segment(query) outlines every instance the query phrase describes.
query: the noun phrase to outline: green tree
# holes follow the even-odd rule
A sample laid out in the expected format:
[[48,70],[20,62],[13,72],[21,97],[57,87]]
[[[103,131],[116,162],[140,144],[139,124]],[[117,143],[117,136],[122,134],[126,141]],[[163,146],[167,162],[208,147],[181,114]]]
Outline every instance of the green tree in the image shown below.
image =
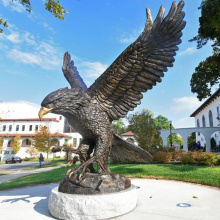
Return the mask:
[[[156,127],[157,130],[168,129],[170,129],[170,124],[168,118],[165,117],[161,115],[160,115],[158,116],[154,119],[154,120]],[[181,137],[178,136],[178,134],[174,133],[171,134],[172,138],[172,143],[179,143],[181,147],[183,145],[183,141]],[[170,137],[168,137],[168,143],[167,143],[169,147],[171,145],[170,141]],[[175,126],[171,125],[171,128],[174,129],[174,127]],[[160,145],[162,146],[162,139]]]
[[143,109],[142,112],[131,114],[127,117],[129,124],[128,129],[134,132],[135,134],[135,138],[137,141],[140,147],[151,152],[153,147],[154,148],[160,144],[161,140],[160,136],[160,132],[156,129],[156,127],[153,116],[154,116],[152,112],[146,109]]
[[13,151],[13,154],[17,154],[20,149],[21,146],[20,141],[21,137],[20,136],[16,136],[14,139],[12,147]]
[[195,132],[191,133],[188,137],[188,141],[187,139],[188,145],[188,149],[191,150],[195,148],[196,148],[196,133]]
[[220,0],[203,0],[199,8],[201,11],[201,16],[199,19],[199,23],[200,25],[198,31],[198,35],[189,41],[196,41],[198,49],[202,48],[202,46],[206,45],[208,41],[212,42],[213,51],[213,55],[209,57],[204,61],[200,62],[200,63],[193,74],[190,83],[192,92],[197,94],[198,99],[201,100],[211,95],[211,88],[215,85],[219,86],[220,72]]
[[1,150],[3,145],[4,139],[4,137],[0,137],[0,152]]
[[[43,4],[45,5],[45,9],[50,12],[57,18],[63,20],[64,20],[64,14],[67,13],[68,13],[68,11],[64,9],[62,5],[60,4],[60,0],[45,0]],[[32,9],[30,0],[11,0],[13,3],[13,1],[17,1],[25,7],[27,12],[31,13]],[[0,17],[0,33],[3,33],[2,24],[4,27],[8,27],[7,21],[3,21]]]
[[122,119],[118,119],[120,120],[116,120],[112,122],[112,124],[116,133],[119,135],[125,132],[126,132],[125,124],[124,123]]
[[33,139],[33,146],[40,152],[45,152],[47,153],[47,157],[48,159],[48,155],[51,147],[54,143],[53,140],[53,138],[51,138],[49,129],[47,128],[49,127],[43,126],[40,125],[39,128],[39,130],[35,132],[35,137]]

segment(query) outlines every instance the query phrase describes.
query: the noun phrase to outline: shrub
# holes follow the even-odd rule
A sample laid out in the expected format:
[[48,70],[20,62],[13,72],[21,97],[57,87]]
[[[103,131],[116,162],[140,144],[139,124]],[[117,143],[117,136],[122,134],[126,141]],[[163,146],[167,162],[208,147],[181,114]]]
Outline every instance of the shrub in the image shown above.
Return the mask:
[[180,161],[181,160],[181,156],[183,152],[181,151],[175,151],[177,152],[173,152],[172,155],[172,159],[176,161]]
[[207,165],[211,165],[215,164],[216,159],[216,155],[212,153],[204,152],[197,154],[196,161],[199,163],[197,164]]
[[172,154],[171,153],[167,153],[162,151],[158,151],[158,153],[157,151],[154,157],[155,160],[160,163],[164,163],[169,162],[172,158]]
[[220,165],[220,154],[218,155],[216,155],[215,165]]
[[192,152],[182,152],[180,159],[183,164],[195,163],[194,162],[194,156]]

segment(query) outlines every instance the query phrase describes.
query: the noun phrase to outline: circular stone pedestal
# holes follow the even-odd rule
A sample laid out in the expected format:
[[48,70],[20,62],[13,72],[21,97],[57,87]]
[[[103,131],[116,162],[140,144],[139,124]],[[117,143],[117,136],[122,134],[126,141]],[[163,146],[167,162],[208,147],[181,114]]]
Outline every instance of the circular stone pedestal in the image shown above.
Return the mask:
[[51,215],[57,218],[61,219],[94,220],[102,219],[106,219],[118,216],[129,212],[136,207],[137,199],[136,189],[134,185],[131,185],[131,187],[125,190],[116,193],[112,193],[89,195],[69,194],[58,192],[58,187],[55,187],[51,192],[48,205]]

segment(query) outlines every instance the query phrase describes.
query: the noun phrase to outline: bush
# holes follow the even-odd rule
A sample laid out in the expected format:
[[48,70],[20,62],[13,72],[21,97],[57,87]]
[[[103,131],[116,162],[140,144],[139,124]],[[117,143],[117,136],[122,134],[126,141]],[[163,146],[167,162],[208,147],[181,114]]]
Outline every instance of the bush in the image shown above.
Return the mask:
[[169,162],[172,158],[172,154],[171,153],[167,153],[162,151],[158,151],[158,153],[157,151],[154,157],[155,160],[160,163],[164,163]]
[[197,160],[198,164],[207,165],[211,165],[215,164],[216,160],[216,155],[212,153],[207,153],[209,152],[205,153],[207,152],[203,152],[198,154],[197,153],[196,162]]
[[216,155],[215,165],[220,165],[220,155]]
[[184,164],[194,163],[194,156],[192,152],[182,152],[181,156],[180,157],[181,162]]
[[180,161],[181,160],[181,156],[183,152],[181,151],[175,151],[177,152],[173,152],[172,155],[172,159],[176,161]]

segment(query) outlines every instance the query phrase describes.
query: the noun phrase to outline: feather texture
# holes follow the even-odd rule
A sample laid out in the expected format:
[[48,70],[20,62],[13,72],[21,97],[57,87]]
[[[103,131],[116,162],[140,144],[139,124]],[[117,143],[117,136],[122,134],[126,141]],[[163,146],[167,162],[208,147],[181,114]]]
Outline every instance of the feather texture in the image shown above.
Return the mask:
[[93,84],[87,91],[91,98],[96,100],[101,106],[103,110],[107,112],[111,120],[116,120],[126,115],[128,111],[130,111],[142,102],[140,102],[142,97],[141,93],[151,89],[157,82],[161,82],[162,78],[167,70],[167,67],[172,67],[175,60],[174,57],[178,49],[177,45],[181,43],[182,30],[185,26],[185,21],[183,21],[185,14],[182,10],[184,2],[180,1],[178,5],[174,1],[169,12],[164,19],[165,8],[162,5],[154,22],[153,21],[150,9],[146,8],[147,20],[144,30],[135,42],[125,49],[114,62]]

